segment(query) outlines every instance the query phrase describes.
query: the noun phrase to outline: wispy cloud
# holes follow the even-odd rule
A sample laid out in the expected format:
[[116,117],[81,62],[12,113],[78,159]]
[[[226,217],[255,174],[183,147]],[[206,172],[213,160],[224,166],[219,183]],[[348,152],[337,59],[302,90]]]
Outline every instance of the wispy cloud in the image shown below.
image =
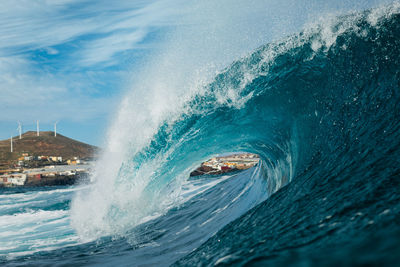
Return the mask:
[[[162,1],[122,1],[114,2],[111,6],[109,1],[94,1],[62,0],[56,1],[34,0],[29,1],[19,0],[3,0],[0,5],[0,55],[18,54],[42,48],[46,48],[59,45],[86,37],[91,40],[83,47],[79,48],[80,53],[73,54],[81,56],[84,64],[101,62],[119,52],[134,48],[136,44],[142,42],[144,37],[151,31],[153,27],[158,27],[172,23],[170,19],[177,9],[170,2]],[[93,53],[98,55],[99,61],[94,60]],[[102,59],[102,53],[106,53],[108,57]],[[88,54],[88,60],[84,56]]]
[[118,60],[114,56],[118,55],[118,53],[129,50],[134,49],[136,44],[140,43],[147,36],[147,32],[141,29],[135,31],[127,33],[123,32],[118,33],[114,33],[106,37],[97,39],[92,41],[88,42],[84,49],[78,52],[81,59],[79,63],[83,66],[89,66],[94,65],[98,63],[103,63],[107,66],[118,64]]
[[175,25],[172,16],[176,14],[179,1],[155,1],[143,0],[131,1],[83,0],[2,0],[0,4],[0,121],[31,120],[40,118],[45,121],[63,119],[72,120],[89,120],[96,117],[102,116],[113,109],[119,97],[121,78],[126,67],[119,65],[124,55],[138,48],[143,49],[151,45],[146,38],[157,29]]

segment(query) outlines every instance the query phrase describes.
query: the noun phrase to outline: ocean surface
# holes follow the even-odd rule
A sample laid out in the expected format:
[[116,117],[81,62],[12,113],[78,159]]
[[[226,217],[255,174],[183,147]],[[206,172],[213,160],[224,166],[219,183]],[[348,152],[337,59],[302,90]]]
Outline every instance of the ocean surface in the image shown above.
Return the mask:
[[[96,178],[104,166],[100,164],[91,185],[28,189],[18,188],[0,189],[0,266],[69,266],[73,265],[120,266],[291,266],[343,266],[366,265],[397,266],[400,261],[400,4],[387,6],[332,18],[273,43],[266,44],[227,67],[182,105],[178,112],[159,122],[154,132],[143,130],[147,141],[138,146],[137,138],[128,145],[122,160],[113,166],[106,165],[111,174]],[[203,161],[213,156],[230,152],[247,152],[260,154],[261,160],[257,166],[242,172],[219,176],[202,176],[189,179],[189,173]]]

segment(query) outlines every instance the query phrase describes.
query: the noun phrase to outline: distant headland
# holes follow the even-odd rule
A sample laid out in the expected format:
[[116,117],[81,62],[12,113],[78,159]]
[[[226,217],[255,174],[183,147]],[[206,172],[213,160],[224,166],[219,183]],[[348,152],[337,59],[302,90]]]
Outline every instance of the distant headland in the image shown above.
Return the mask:
[[74,140],[63,135],[52,131],[45,131],[39,132],[33,131],[29,131],[19,136],[13,137],[9,139],[0,141],[0,186],[38,186],[51,185],[72,184],[79,178],[86,177],[90,170],[90,162],[94,161],[101,150],[97,147]]

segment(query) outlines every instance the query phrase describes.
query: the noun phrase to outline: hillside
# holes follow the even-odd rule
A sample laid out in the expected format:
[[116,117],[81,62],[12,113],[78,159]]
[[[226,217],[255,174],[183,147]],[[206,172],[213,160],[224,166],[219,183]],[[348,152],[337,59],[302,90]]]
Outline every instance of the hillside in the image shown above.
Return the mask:
[[94,157],[99,152],[99,148],[72,139],[57,133],[57,137],[54,137],[54,132],[50,131],[46,131],[40,132],[40,136],[36,136],[36,132],[32,131],[28,131],[22,135],[22,140],[17,136],[13,137],[13,153],[10,153],[10,139],[0,141],[0,162],[4,163],[15,160],[23,153],[28,153],[33,156],[60,156],[66,159],[77,157],[81,158]]

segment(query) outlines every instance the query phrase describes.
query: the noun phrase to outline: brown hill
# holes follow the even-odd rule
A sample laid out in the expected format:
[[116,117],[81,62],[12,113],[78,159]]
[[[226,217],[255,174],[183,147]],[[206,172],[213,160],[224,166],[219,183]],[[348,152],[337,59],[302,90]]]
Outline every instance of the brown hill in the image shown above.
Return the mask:
[[0,161],[7,161],[14,160],[21,156],[22,153],[28,153],[33,156],[60,156],[66,159],[76,157],[83,158],[94,157],[99,152],[99,148],[82,142],[80,142],[64,136],[58,133],[56,137],[54,137],[54,132],[50,131],[44,131],[40,132],[40,136],[36,136],[36,132],[32,131],[28,131],[22,135],[22,139],[19,139],[19,136],[13,137],[13,153],[10,152],[10,139],[0,141]]

